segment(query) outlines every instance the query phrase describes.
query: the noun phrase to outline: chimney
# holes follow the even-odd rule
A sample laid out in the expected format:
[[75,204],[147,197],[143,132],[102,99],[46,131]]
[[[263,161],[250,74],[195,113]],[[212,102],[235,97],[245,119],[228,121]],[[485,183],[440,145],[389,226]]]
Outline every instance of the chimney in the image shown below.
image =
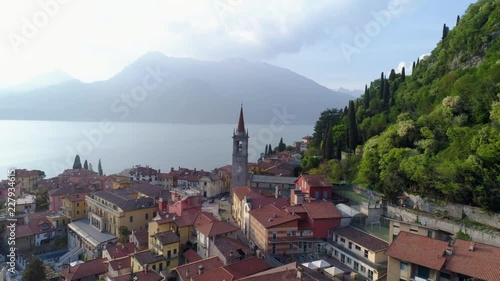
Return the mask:
[[469,246],[469,251],[474,251],[475,243],[476,242],[471,241],[471,242]]
[[230,251],[229,253],[229,257],[232,257],[233,255],[233,251]]
[[198,268],[198,275],[202,275],[204,272],[204,266],[203,265],[199,265]]
[[190,278],[190,281],[194,281],[194,277],[192,275]]
[[118,264],[118,269],[120,270],[122,267],[122,265],[120,261]]
[[300,267],[298,267],[297,270],[297,279],[302,280],[302,273],[303,269]]
[[185,277],[189,277],[189,270],[186,269],[185,273]]
[[148,272],[147,265],[148,264],[144,264],[143,267],[144,267],[144,271],[145,273]]
[[275,190],[275,198],[279,198],[279,185],[276,185]]
[[275,212],[273,215],[273,218],[276,218],[277,216],[277,214]]

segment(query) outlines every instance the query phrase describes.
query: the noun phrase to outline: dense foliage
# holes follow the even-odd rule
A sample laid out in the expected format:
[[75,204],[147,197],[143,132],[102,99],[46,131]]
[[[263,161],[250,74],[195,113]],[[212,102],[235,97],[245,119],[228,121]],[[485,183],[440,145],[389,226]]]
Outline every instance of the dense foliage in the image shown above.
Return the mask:
[[457,26],[452,29],[444,25],[442,39],[430,55],[414,63],[411,76],[402,71],[399,75],[392,70],[388,78],[382,73],[381,77],[367,86],[362,97],[350,103],[347,110],[328,109],[322,113],[316,124],[313,136],[313,149],[305,155],[303,167],[314,173],[325,172],[332,181],[346,180],[358,183],[381,192],[390,200],[394,200],[402,191],[443,200],[478,206],[495,211],[500,210],[500,1],[481,0],[470,6],[464,17],[457,17]]

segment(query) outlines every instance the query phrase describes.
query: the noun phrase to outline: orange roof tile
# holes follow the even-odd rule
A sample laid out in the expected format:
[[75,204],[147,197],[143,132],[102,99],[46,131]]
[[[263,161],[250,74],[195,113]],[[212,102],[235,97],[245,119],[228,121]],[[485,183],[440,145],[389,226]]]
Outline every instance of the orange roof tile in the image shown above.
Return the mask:
[[266,228],[268,228],[299,219],[300,217],[296,215],[293,215],[282,209],[277,208],[276,206],[271,205],[267,205],[260,208],[253,209],[249,212],[250,216],[256,220]]
[[176,267],[175,269],[180,277],[184,280],[189,280],[190,275],[191,276],[197,276],[198,274],[198,270],[200,265],[203,266],[204,273],[214,269],[224,266],[223,262],[216,256],[205,259],[204,259],[186,264]]
[[403,231],[401,231],[396,239],[389,247],[386,251],[386,255],[403,261],[424,266],[432,269],[441,270],[446,260],[445,251],[448,247],[448,243],[447,242]]
[[334,203],[328,202],[319,201],[317,202],[303,202],[302,205],[305,210],[312,219],[322,219],[341,218],[341,214],[333,204]]

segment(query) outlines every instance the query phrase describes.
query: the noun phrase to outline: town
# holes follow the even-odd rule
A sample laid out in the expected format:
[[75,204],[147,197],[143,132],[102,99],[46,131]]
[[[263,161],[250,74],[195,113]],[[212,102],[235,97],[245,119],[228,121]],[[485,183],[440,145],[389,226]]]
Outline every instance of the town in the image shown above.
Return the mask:
[[[45,180],[43,171],[15,170],[15,229],[12,233],[12,219],[1,216],[3,261],[16,263],[14,267],[2,270],[5,280],[20,280],[23,270],[44,271],[48,280],[105,280],[110,281],[133,280],[225,281],[234,280],[417,280],[499,280],[500,239],[468,239],[462,229],[458,233],[425,219],[425,213],[412,218],[412,196],[401,196],[399,206],[386,205],[373,191],[367,195],[368,200],[356,203],[353,194],[363,197],[363,192],[349,192],[344,183],[331,183],[325,175],[300,173],[300,160],[310,141],[309,135],[297,141],[291,149],[265,153],[258,163],[248,163],[248,133],[241,108],[237,127],[233,134],[232,165],[217,168],[211,171],[173,167],[166,172],[146,166],[135,166],[119,174],[104,175],[100,164],[98,173],[86,167],[66,170],[56,177]],[[4,179],[0,185],[1,199],[5,202],[11,185]],[[15,242],[14,261],[10,260],[13,238]],[[48,210],[39,212],[40,205],[46,205]]]

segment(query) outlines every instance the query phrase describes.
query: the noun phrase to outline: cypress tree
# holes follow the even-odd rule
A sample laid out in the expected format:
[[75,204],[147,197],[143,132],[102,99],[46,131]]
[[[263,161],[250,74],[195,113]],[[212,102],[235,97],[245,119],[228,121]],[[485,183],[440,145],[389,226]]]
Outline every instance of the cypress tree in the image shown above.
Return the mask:
[[447,36],[449,29],[446,25],[445,23],[443,26],[442,38],[443,42]]
[[382,72],[380,80],[379,98],[381,99],[383,98],[384,90],[384,73]]
[[384,85],[383,90],[384,88],[383,97],[383,101],[384,109],[387,110],[388,108],[390,97],[390,85],[388,79],[384,80]]
[[101,159],[99,159],[98,166],[98,173],[99,175],[103,175],[103,171],[101,161]]
[[414,72],[415,68],[415,62],[414,60],[412,67],[412,72]]
[[265,152],[264,150],[264,155],[267,156],[268,154],[268,146],[266,143]]
[[457,26],[460,20],[460,16],[458,15],[457,14],[456,24]]
[[405,80],[406,75],[405,74],[405,67],[402,68],[401,77],[401,81],[404,82]]
[[89,166],[87,160],[85,160],[84,163],[83,168],[88,170],[89,168]]
[[420,60],[418,57],[417,60],[416,66],[418,67]]
[[76,155],[73,166],[73,169],[82,169],[82,165],[81,163],[80,156],[78,155]]
[[330,123],[328,123],[325,129],[326,130],[325,135],[323,142],[322,152],[324,159],[329,160],[333,158],[333,144],[332,131],[332,127]]
[[283,141],[283,138],[281,137],[278,147],[279,152],[281,152],[285,150],[286,150],[286,145]]
[[349,140],[348,145],[351,151],[351,152],[355,151],[359,141],[357,123],[356,125],[356,120],[354,103],[351,99],[351,101],[349,101],[348,118],[348,122]]
[[396,77],[396,74],[394,69],[392,69],[390,73],[389,78],[390,81],[394,81]]
[[341,153],[342,149],[341,145],[341,141],[340,138],[337,142],[336,156],[336,159],[341,160]]
[[364,106],[364,107],[366,111],[369,107],[370,98],[369,95],[368,87],[369,86],[365,85],[365,90],[363,98]]
[[268,155],[272,155],[273,153],[272,147],[270,143],[268,149],[269,150]]

